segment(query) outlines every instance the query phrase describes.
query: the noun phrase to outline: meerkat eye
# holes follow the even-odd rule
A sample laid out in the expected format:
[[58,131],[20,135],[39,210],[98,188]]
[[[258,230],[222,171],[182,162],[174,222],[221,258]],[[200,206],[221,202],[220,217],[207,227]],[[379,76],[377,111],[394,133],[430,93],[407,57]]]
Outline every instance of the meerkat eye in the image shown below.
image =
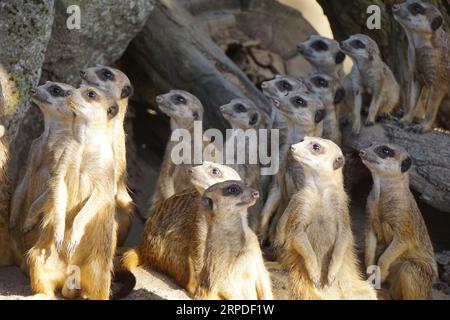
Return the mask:
[[356,49],[365,49],[366,47],[366,45],[360,40],[354,40],[351,42],[351,46],[355,48]]
[[96,92],[92,90],[90,90],[87,92],[87,96],[91,99],[95,99],[97,96]]
[[237,185],[232,185],[230,186],[226,189],[226,193],[230,195],[237,195],[241,193],[241,190],[239,186]]
[[103,68],[102,73],[105,79],[110,80],[114,80],[114,74],[108,69],[104,69]]
[[414,15],[423,14],[425,13],[425,8],[418,3],[413,3],[408,6],[408,11],[409,9],[410,13]]
[[220,171],[218,168],[213,168],[211,171],[212,175],[216,176],[220,175],[221,172]]
[[293,102],[296,107],[307,107],[307,103],[302,97],[298,96],[293,98]]
[[278,81],[278,86],[281,90],[285,90],[290,91],[292,90],[292,85],[288,82],[284,80],[279,82]]
[[234,105],[234,110],[237,112],[242,113],[247,111],[246,107],[242,104],[239,103]]
[[313,83],[318,87],[327,88],[328,86],[328,81],[321,77],[316,77],[313,79]]
[[61,97],[65,96],[64,90],[58,86],[56,85],[54,85],[49,88],[49,90],[50,94],[55,97]]
[[177,97],[176,95],[176,100],[181,103],[186,103],[186,100],[183,96],[179,95]]
[[393,155],[393,150],[388,147],[384,146],[382,148],[382,153],[387,156],[390,157],[394,156]]
[[328,50],[328,46],[324,41],[320,40],[313,42],[313,44],[311,45],[314,50],[319,51],[324,51]]
[[312,149],[313,147],[313,150],[317,152],[321,150],[321,146],[320,145],[316,143],[317,144],[313,144]]

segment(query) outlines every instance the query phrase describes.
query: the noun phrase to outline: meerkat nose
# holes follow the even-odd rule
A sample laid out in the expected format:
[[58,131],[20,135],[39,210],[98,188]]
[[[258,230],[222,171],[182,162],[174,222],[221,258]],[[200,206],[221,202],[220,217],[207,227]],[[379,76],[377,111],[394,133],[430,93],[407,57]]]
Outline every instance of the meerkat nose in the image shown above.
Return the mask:
[[161,96],[157,96],[156,98],[156,102],[160,103],[161,101],[162,103],[163,99]]
[[298,51],[300,52],[304,51],[304,45],[303,44],[299,44],[296,46]]
[[220,111],[224,111],[225,110],[225,106],[220,106],[219,110],[220,108]]
[[84,70],[80,70],[80,77],[84,78],[86,76],[86,72]]
[[399,4],[395,4],[392,6],[392,10],[394,11],[398,11],[400,9],[400,5]]
[[193,174],[193,169],[191,168],[187,170],[188,174]]
[[252,194],[253,198],[258,198],[259,196],[259,192],[257,191],[253,191]]
[[294,152],[298,149],[296,147],[292,146],[290,148],[291,152]]
[[36,89],[32,88],[29,90],[30,95],[35,95],[36,93]]
[[267,82],[262,82],[261,84],[261,88],[267,88],[268,85]]
[[362,149],[359,153],[359,155],[362,159],[366,159],[367,157],[367,153],[363,150]]

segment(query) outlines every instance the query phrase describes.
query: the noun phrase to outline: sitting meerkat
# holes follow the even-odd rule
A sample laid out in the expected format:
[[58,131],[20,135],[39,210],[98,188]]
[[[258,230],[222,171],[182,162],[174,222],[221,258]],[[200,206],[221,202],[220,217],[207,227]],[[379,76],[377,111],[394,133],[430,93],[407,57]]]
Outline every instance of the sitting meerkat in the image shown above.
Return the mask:
[[360,150],[360,156],[363,162],[371,171],[374,183],[367,201],[367,216],[365,240],[365,261],[366,267],[376,265],[380,268],[381,283],[388,296],[394,299],[431,299],[431,290],[438,276],[436,263],[432,246],[423,217],[409,188],[409,180],[408,171],[411,166],[411,159],[404,148],[392,144],[374,143],[370,147]]
[[138,248],[133,248],[123,254],[122,265],[126,270],[133,270],[137,265],[147,266],[171,276],[174,280],[191,294],[195,293],[198,275],[203,265],[203,255],[207,230],[205,217],[199,213],[199,202],[202,194],[208,187],[216,183],[231,180],[241,180],[239,175],[232,167],[205,161],[202,165],[196,166],[189,169],[190,180],[193,186],[190,190],[178,193],[167,199],[159,202],[154,206],[144,227],[140,244]]
[[128,191],[127,186],[126,136],[124,129],[124,122],[128,105],[128,101],[133,92],[133,88],[129,79],[124,73],[117,69],[100,65],[82,70],[81,69],[80,74],[83,84],[91,85],[109,93],[116,101],[119,108],[118,116],[115,118],[114,139],[113,143],[116,160],[116,173],[117,183],[116,206],[116,217],[118,224],[118,245],[121,246],[126,240],[131,225],[134,207],[132,199]]
[[[305,136],[322,136],[323,130],[323,120],[326,116],[326,112],[322,101],[305,87],[305,89],[294,91],[285,96],[272,99],[275,106],[286,118],[288,123],[288,134],[286,142],[291,145],[301,140]],[[287,205],[291,196],[303,186],[303,168],[292,157],[287,149],[283,148],[280,152],[280,169],[278,173],[278,187],[269,190],[280,195],[276,197],[269,194],[268,199],[272,202],[266,201],[262,212],[261,231],[263,237],[273,243],[277,227],[278,221]],[[276,214],[271,222],[271,216],[275,210]],[[270,230],[268,229],[270,222]]]
[[425,119],[418,125],[412,128],[416,131],[423,132],[431,129],[437,115],[440,105],[443,100],[449,93],[450,69],[450,64],[447,59],[450,53],[450,35],[442,28],[443,20],[442,15],[436,6],[427,2],[418,0],[408,0],[400,4],[393,5],[392,10],[395,18],[405,30],[408,36],[409,44],[409,57],[411,66],[417,74],[421,89],[419,97],[416,103],[412,105],[401,120],[403,122],[410,123],[421,109],[422,101],[425,101]]
[[[254,147],[255,155],[258,156],[258,147],[250,145],[251,141],[245,141],[244,150],[241,150],[239,145],[233,140],[245,136],[251,137],[253,132],[253,136],[259,144],[259,129],[264,129],[268,127],[269,119],[267,115],[259,109],[249,99],[233,99],[227,104],[220,107],[220,110],[223,116],[230,124],[233,130],[233,134],[229,137],[227,135],[227,140],[224,145],[228,146],[231,142],[234,146],[233,155],[233,159],[226,159],[233,162],[229,165],[237,171],[245,183],[262,193],[260,166],[256,160],[254,164],[249,163],[251,155],[250,150]],[[259,230],[260,214],[262,207],[262,202],[260,199],[256,204],[249,209],[249,224],[253,231]],[[236,161],[244,157],[245,163],[239,163]],[[248,136],[246,130],[250,130]]]
[[273,299],[269,274],[265,267],[257,237],[249,227],[247,223],[247,208],[254,204],[259,196],[259,192],[238,181],[227,181],[215,184],[207,189],[201,198],[200,213],[206,217],[208,229],[204,257],[204,264],[199,276],[199,282],[195,295],[195,299],[215,299],[232,300],[237,299],[254,300],[259,299],[264,300]]
[[[68,166],[63,177],[67,193],[61,196],[60,192],[51,191],[50,194],[63,199],[48,197],[55,205],[59,202],[65,203],[66,213],[66,223],[63,246],[64,250],[58,250],[55,243],[52,223],[44,223],[38,241],[28,253],[31,287],[34,292],[51,298],[59,288],[63,296],[69,298],[74,298],[79,295],[91,299],[109,299],[111,280],[112,262],[116,246],[117,231],[114,216],[116,187],[113,145],[115,119],[120,109],[113,98],[94,87],[82,85],[66,98],[75,116],[74,123],[75,139],[81,141],[79,153],[82,160],[77,167]],[[78,267],[79,287],[73,287],[68,274],[73,266]]]
[[[194,121],[202,121],[204,109],[199,99],[193,95],[185,91],[179,90],[171,90],[170,92],[156,97],[156,100],[161,111],[170,117],[170,124],[172,133],[178,129],[187,129],[193,138],[194,136]],[[176,165],[172,160],[171,156],[174,146],[180,142],[176,141],[169,141],[166,148],[154,194],[153,193],[151,208],[159,201],[169,198],[175,194],[190,188],[189,176],[187,174],[188,169],[194,164],[194,139],[192,138],[190,143],[192,143],[190,164],[182,164]]]
[[356,34],[351,36],[346,40],[341,43],[341,47],[344,52],[351,57],[354,62],[350,76],[352,89],[352,93],[354,98],[353,121],[352,130],[354,134],[359,134],[361,126],[361,112],[362,104],[368,100],[369,105],[368,114],[365,125],[373,125],[378,115],[388,116],[398,103],[400,95],[400,88],[391,70],[382,60],[378,46],[375,41],[366,35],[360,34]]
[[293,196],[284,214],[286,218],[285,229],[285,240],[280,254],[281,262],[289,271],[290,283],[292,298],[299,299],[376,299],[375,290],[363,280],[360,274],[356,257],[348,207],[348,197],[344,190],[342,169],[344,165],[345,159],[339,147],[332,141],[316,137],[305,137],[304,140],[291,147],[291,155],[304,167],[304,187]]
[[338,122],[339,117],[337,114],[337,105],[345,98],[345,91],[336,79],[324,73],[314,73],[302,78],[308,88],[321,100],[325,107],[326,114],[323,123],[323,133],[322,137],[331,140],[335,143],[340,146],[342,142],[342,137]]

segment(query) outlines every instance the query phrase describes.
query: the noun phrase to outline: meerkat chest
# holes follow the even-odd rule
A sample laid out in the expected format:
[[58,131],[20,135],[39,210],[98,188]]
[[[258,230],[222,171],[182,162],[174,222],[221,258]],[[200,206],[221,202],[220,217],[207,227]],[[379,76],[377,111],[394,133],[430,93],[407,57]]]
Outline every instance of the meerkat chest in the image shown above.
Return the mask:
[[442,85],[442,82],[446,82],[450,80],[450,64],[447,59],[448,59],[447,55],[442,49],[430,47],[424,47],[416,49],[416,69],[418,72],[420,81],[428,85]]
[[374,91],[375,90],[380,86],[382,77],[382,73],[381,71],[376,69],[377,68],[369,68],[363,72],[361,78],[360,76],[361,86],[363,89],[364,94],[373,95]]

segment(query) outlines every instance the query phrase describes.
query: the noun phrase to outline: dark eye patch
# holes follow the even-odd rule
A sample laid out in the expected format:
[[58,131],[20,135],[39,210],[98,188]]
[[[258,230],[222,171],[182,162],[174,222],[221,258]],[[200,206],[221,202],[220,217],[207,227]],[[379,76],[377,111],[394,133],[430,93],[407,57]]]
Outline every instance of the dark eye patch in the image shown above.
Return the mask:
[[338,64],[344,63],[342,62],[344,61],[346,56],[345,55],[342,51],[339,51],[336,55],[335,59],[335,63]]
[[292,91],[293,87],[292,86],[289,82],[285,80],[282,80],[277,82],[277,88],[278,86],[279,90],[286,91]]
[[299,96],[296,96],[291,99],[291,102],[296,108],[301,107],[303,108],[308,106],[307,101],[303,99],[303,98]]
[[187,100],[181,95],[174,95],[171,97],[171,101],[175,104],[178,105],[182,104],[186,104]]
[[56,97],[64,97],[66,94],[65,90],[63,90],[60,86],[56,85],[51,85],[47,90],[50,94],[51,96]]
[[96,71],[97,76],[100,80],[105,82],[108,81],[114,81],[115,79],[115,75],[109,69],[105,68],[101,69]]
[[374,149],[375,153],[381,158],[383,159],[390,158],[395,156],[395,151],[389,147],[387,146],[382,145]]
[[321,40],[316,40],[318,41],[313,42],[311,46],[314,50],[319,52],[322,51],[326,51],[328,50],[328,46],[325,42]]
[[89,99],[95,100],[97,98],[97,94],[96,92],[92,90],[88,90],[86,94]]
[[237,105],[236,103],[233,107],[236,112],[241,113],[246,112],[247,110],[245,106],[243,104],[239,103]]
[[353,48],[358,49],[365,49],[366,47],[366,46],[362,41],[358,40],[354,40],[350,42],[350,44]]
[[222,195],[225,196],[234,196],[238,195],[242,193],[242,190],[240,186],[236,184],[231,184],[233,185],[228,186],[222,190]]
[[421,5],[418,3],[413,3],[409,5],[408,8],[409,11],[412,15],[425,14],[425,8]]

